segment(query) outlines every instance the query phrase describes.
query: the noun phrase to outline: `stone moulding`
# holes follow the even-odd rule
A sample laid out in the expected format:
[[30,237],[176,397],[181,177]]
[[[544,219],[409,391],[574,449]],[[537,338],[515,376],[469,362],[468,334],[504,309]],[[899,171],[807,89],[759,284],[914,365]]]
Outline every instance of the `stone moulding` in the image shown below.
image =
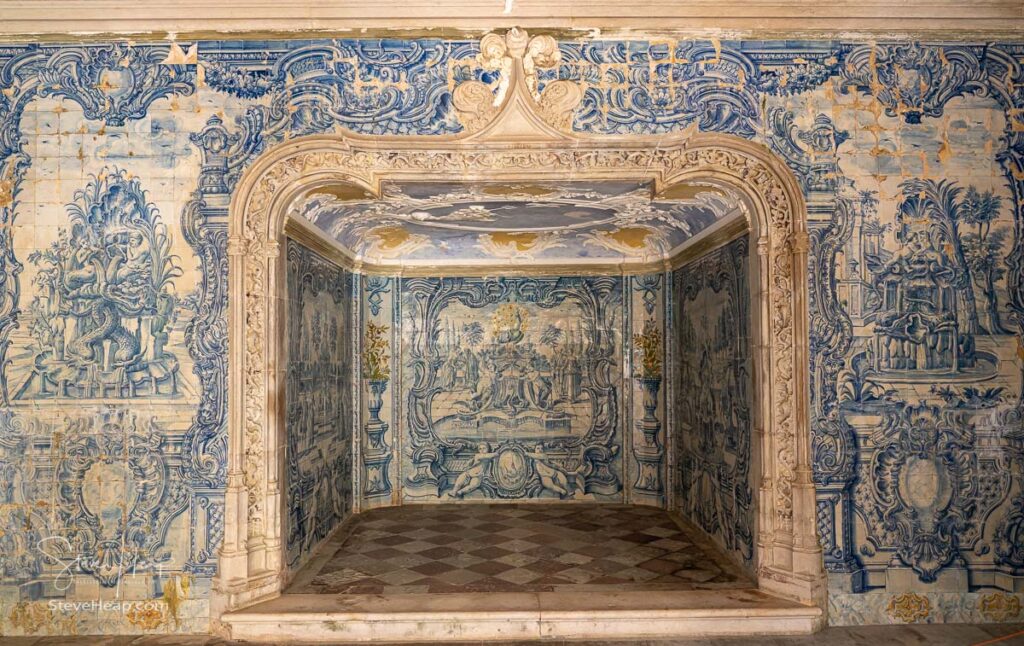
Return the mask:
[[[754,356],[761,432],[757,433],[761,458],[757,546],[758,582],[761,589],[806,603],[824,606],[824,571],[815,526],[815,496],[811,477],[809,411],[808,360],[807,255],[806,211],[799,185],[789,170],[764,147],[731,135],[682,133],[660,137],[577,136],[558,129],[556,120],[536,114],[541,108],[530,89],[523,59],[525,47],[511,47],[511,83],[491,121],[468,134],[440,137],[369,137],[353,135],[319,135],[292,140],[265,152],[244,174],[230,206],[229,243],[229,366],[229,431],[226,531],[213,598],[213,616],[277,595],[283,584],[282,496],[284,340],[280,337],[284,282],[284,231],[309,230],[290,215],[294,206],[312,191],[339,184],[354,185],[379,196],[382,180],[497,181],[628,179],[650,181],[657,192],[678,183],[699,181],[736,191],[744,197],[751,230],[757,241],[760,286],[751,307],[758,322]],[[521,32],[514,42],[529,42]],[[324,235],[321,249],[332,246]]]
[[963,0],[906,0],[896,3],[837,0],[825,3],[802,0],[777,0],[773,2],[643,0],[626,3],[603,0],[517,0],[510,2],[467,0],[440,0],[393,3],[359,0],[330,4],[307,0],[273,3],[262,0],[224,0],[215,4],[193,0],[147,5],[143,12],[133,3],[90,2],[85,0],[58,0],[42,3],[19,0],[0,0],[0,32],[9,38],[33,34],[86,38],[99,34],[162,35],[169,32],[181,35],[225,33],[284,34],[334,33],[359,30],[371,37],[399,30],[415,33],[441,29],[480,33],[503,26],[530,25],[577,34],[598,30],[603,34],[655,33],[668,29],[720,36],[737,33],[788,38],[800,36],[827,38],[840,34],[868,34],[878,38],[902,34],[934,37],[939,33],[962,39],[964,34],[1015,34],[1024,24],[1019,4],[1011,0],[990,0],[984,3],[970,3]]

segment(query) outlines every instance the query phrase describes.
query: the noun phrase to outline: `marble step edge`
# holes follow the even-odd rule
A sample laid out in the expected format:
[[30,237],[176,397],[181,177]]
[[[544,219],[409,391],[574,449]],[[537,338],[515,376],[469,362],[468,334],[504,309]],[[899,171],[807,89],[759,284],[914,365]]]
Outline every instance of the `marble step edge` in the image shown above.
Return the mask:
[[232,638],[266,642],[301,641],[434,641],[635,638],[808,634],[823,628],[824,617],[821,609],[781,600],[754,590],[717,591],[592,593],[576,595],[569,593],[489,593],[397,595],[287,595],[221,617],[224,632]]

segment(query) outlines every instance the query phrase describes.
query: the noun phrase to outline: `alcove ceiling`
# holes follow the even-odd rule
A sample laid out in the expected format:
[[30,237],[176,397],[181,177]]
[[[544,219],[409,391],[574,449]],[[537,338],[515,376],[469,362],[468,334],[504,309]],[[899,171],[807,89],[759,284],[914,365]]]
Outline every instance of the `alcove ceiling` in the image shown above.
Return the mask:
[[680,183],[655,196],[649,183],[623,180],[617,181],[445,182],[385,181],[378,197],[350,187],[329,187],[306,197],[297,212],[338,244],[353,262],[382,270],[435,269],[446,274],[457,268],[509,266],[577,269],[596,266],[649,267],[666,266],[691,245],[728,225],[746,221],[740,197],[717,186]]

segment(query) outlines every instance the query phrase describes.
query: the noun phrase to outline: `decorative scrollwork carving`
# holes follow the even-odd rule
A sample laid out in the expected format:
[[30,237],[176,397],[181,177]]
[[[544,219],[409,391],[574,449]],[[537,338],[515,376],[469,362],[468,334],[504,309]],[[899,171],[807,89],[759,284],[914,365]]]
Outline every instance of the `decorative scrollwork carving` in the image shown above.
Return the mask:
[[452,96],[452,105],[466,133],[477,132],[496,120],[504,107],[512,104],[517,93],[525,104],[533,106],[534,111],[543,121],[561,131],[571,131],[574,108],[583,100],[583,91],[577,83],[564,79],[550,81],[542,87],[539,78],[539,70],[556,67],[561,59],[558,43],[549,35],[531,37],[523,30],[514,27],[503,37],[492,32],[481,39],[480,52],[476,58],[477,64],[485,70],[496,72],[497,78],[489,84],[476,80],[468,80],[455,87]]
[[[807,306],[797,299],[795,273],[797,255],[806,252],[806,234],[796,228],[798,192],[784,183],[779,174],[749,144],[721,135],[698,135],[688,142],[658,147],[610,145],[580,138],[569,143],[542,140],[529,147],[493,145],[471,137],[462,145],[456,138],[446,147],[421,148],[396,141],[392,146],[350,139],[341,144],[309,143],[309,150],[291,153],[270,164],[250,183],[240,228],[234,230],[233,241],[243,249],[244,277],[232,291],[244,300],[244,365],[239,367],[243,376],[240,405],[244,408],[244,465],[250,537],[263,535],[267,495],[264,463],[267,443],[268,347],[266,324],[273,295],[267,292],[267,276],[272,267],[278,216],[268,212],[277,195],[297,185],[306,174],[330,169],[367,184],[390,173],[459,178],[467,175],[513,177],[516,173],[544,168],[572,177],[604,177],[610,172],[628,175],[651,173],[664,178],[707,176],[747,189],[761,206],[760,229],[768,241],[768,291],[771,384],[770,403],[772,418],[770,425],[773,467],[763,478],[771,492],[773,531],[793,532],[795,476],[799,468],[809,469],[806,457],[798,456],[797,433],[806,432],[806,422],[796,416],[807,410],[807,403],[797,399],[803,391],[795,373],[797,340],[793,316]],[[441,455],[423,455],[413,458],[437,462]],[[782,570],[772,575],[786,579]]]

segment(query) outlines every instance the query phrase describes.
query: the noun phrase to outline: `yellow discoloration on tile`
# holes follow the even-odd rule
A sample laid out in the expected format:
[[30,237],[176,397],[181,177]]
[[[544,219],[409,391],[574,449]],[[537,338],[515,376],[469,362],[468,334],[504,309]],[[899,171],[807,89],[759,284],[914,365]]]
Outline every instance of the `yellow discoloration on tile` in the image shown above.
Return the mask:
[[718,64],[721,60],[722,45],[720,40],[716,38],[710,38],[709,41],[714,49],[715,53],[714,58],[709,60],[707,64]]
[[539,234],[526,232],[496,232],[489,235],[492,242],[501,246],[514,246],[518,251],[523,252],[529,251],[534,245]]
[[481,191],[484,195],[502,196],[519,195],[527,195],[540,197],[552,194],[554,190],[544,186],[533,184],[490,184],[483,187]]
[[893,595],[888,604],[886,610],[891,618],[907,623],[914,623],[928,618],[931,613],[931,602],[926,596],[911,592]]
[[657,195],[657,199],[672,200],[684,200],[695,199],[699,194],[709,193],[722,196],[726,195],[725,191],[713,186],[681,183],[669,187]]
[[33,601],[29,602],[19,602],[13,605],[8,616],[9,625],[26,635],[73,635],[77,633],[77,627],[78,613],[72,613],[65,615],[55,615],[47,601]]
[[172,577],[164,585],[162,597],[161,599],[166,606],[169,617],[174,623],[176,628],[180,626],[181,618],[180,614],[182,603],[189,598],[189,592],[191,587],[192,579],[192,575],[181,575]]
[[624,227],[608,233],[607,236],[625,245],[635,249],[641,249],[646,247],[648,237],[652,235],[652,231],[644,227]]
[[14,184],[11,179],[3,178],[5,179],[0,179],[0,208],[12,206],[14,200],[13,196]]
[[398,226],[390,226],[386,227],[380,227],[372,230],[369,235],[376,238],[379,242],[380,248],[384,250],[392,250],[398,248],[409,239],[410,234],[405,228]]
[[154,631],[161,626],[168,620],[165,611],[152,602],[138,602],[130,605],[126,613],[126,618],[130,624],[144,631]]
[[978,612],[989,621],[998,622],[1006,622],[1015,620],[1022,615],[1022,606],[1019,598],[1001,591],[983,595],[978,601]]
[[363,188],[350,184],[337,184],[326,187],[319,188],[311,192],[310,195],[323,195],[332,197],[340,201],[357,201],[371,199],[374,197]]

